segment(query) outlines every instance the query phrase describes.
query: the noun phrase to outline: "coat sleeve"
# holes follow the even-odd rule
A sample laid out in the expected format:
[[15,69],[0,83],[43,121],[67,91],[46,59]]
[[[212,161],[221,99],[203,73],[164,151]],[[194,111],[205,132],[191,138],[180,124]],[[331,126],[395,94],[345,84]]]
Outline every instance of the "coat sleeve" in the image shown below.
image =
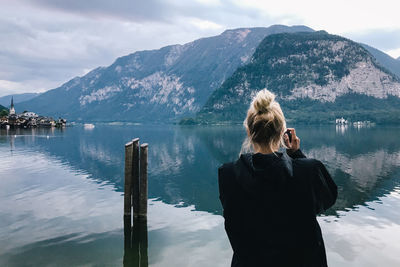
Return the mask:
[[314,178],[312,184],[313,197],[315,204],[315,214],[321,213],[333,206],[336,201],[338,193],[337,186],[323,163],[317,160],[316,161],[316,165]]
[[233,177],[231,171],[230,172],[231,167],[229,163],[224,164],[218,168],[218,176],[219,194],[219,198],[221,202],[223,208],[224,214],[224,218],[226,212],[228,208],[228,200],[230,193],[231,195],[233,190],[234,192],[234,189],[231,182],[229,182]]
[[223,170],[224,166],[223,165],[218,168],[218,176],[219,194],[219,198],[221,202],[223,209],[225,208],[225,199],[224,182],[224,177]]
[[224,224],[227,235],[231,245],[234,251],[239,251],[241,246],[246,244],[242,244],[238,241],[240,238],[242,229],[241,224],[242,219],[239,212],[237,212],[240,207],[240,203],[241,199],[239,198],[240,194],[236,185],[233,170],[233,164],[229,163],[225,163],[225,164],[218,168],[219,197],[223,208],[223,216],[225,220]]
[[286,151],[289,156],[293,159],[300,158],[306,158],[306,156],[304,155],[300,149],[296,150],[297,151],[291,152],[288,148]]

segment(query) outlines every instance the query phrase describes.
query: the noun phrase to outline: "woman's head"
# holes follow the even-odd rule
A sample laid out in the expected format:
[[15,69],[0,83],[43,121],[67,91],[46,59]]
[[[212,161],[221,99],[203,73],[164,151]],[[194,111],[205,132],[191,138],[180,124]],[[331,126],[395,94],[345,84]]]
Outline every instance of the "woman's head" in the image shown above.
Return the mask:
[[249,150],[251,144],[256,147],[265,148],[271,151],[275,151],[275,149],[280,147],[281,144],[283,144],[282,139],[286,126],[285,118],[278,102],[275,101],[275,95],[266,89],[259,91],[253,99],[247,112],[247,116],[243,123],[247,131],[248,137],[242,147],[242,150]]

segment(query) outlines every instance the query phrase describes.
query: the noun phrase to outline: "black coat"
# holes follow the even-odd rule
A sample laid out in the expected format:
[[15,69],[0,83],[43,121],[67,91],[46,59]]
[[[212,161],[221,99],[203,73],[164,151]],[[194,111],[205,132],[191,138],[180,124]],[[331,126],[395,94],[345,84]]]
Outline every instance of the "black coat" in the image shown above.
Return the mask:
[[299,150],[290,156],[286,153],[265,154],[257,153],[241,154],[237,161],[223,164],[218,170],[220,200],[223,207],[223,215],[225,219],[225,228],[233,250],[232,266],[239,267],[265,266],[278,267],[320,267],[327,266],[325,249],[320,227],[316,219],[316,215],[326,210],[335,203],[337,196],[337,187],[323,164],[319,160],[305,158],[302,152]]

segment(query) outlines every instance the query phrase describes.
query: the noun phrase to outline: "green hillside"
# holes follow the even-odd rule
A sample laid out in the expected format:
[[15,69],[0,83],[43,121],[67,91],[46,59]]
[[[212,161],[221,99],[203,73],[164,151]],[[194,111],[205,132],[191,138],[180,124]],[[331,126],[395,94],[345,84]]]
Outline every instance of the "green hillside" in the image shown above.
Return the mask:
[[375,58],[364,48],[359,44],[347,39],[321,31],[322,32],[305,33],[277,34],[266,37],[257,48],[249,64],[239,68],[211,96],[195,118],[182,120],[181,123],[241,123],[245,117],[246,111],[252,98],[258,90],[266,88],[275,93],[289,121],[299,123],[332,123],[336,117],[344,117],[353,120],[369,120],[379,123],[400,123],[400,85],[398,78],[377,63]]

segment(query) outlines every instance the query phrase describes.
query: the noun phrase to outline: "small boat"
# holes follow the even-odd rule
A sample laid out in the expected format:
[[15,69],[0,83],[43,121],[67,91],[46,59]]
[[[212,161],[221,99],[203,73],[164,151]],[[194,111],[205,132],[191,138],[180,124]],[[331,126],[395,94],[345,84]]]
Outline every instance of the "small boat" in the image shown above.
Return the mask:
[[89,123],[85,123],[84,125],[84,129],[92,129],[96,126],[93,124]]

